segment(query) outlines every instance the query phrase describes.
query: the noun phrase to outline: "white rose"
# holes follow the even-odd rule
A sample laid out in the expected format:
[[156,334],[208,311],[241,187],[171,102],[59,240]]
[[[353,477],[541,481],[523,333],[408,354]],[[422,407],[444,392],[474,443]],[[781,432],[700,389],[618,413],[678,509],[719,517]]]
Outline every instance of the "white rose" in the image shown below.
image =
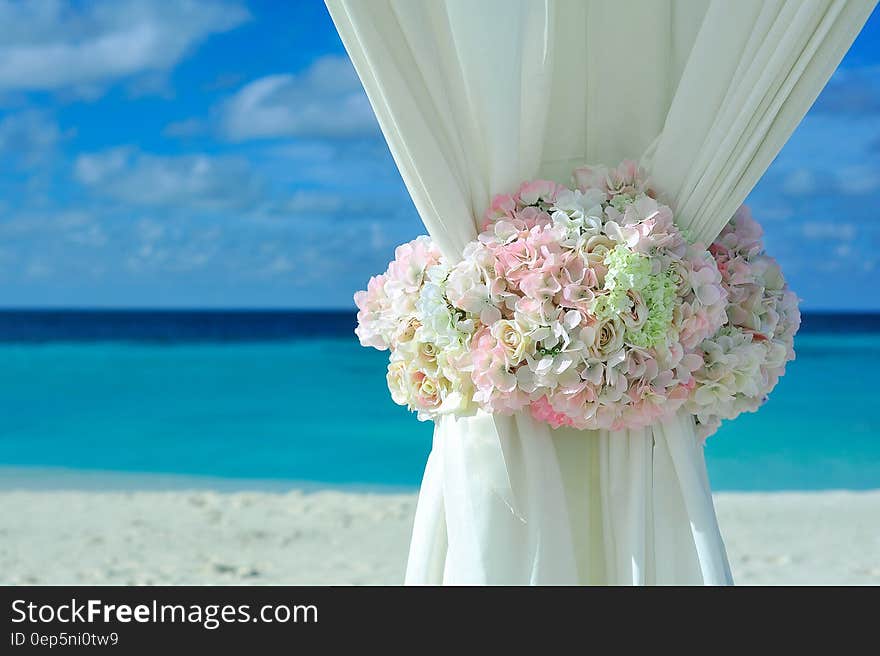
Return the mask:
[[418,367],[433,374],[437,372],[439,367],[438,362],[438,358],[440,351],[438,346],[431,342],[418,342],[415,350]]
[[491,325],[490,331],[492,335],[502,347],[508,366],[513,366],[520,363],[528,353],[532,352],[532,342],[530,338],[516,321],[508,320],[500,320]]
[[401,359],[392,359],[388,366],[386,378],[387,382],[393,401],[399,405],[411,405],[410,376],[406,362]]
[[442,401],[441,395],[442,389],[439,379],[434,378],[426,375],[417,385],[415,392],[419,406],[423,408],[434,408],[439,406]]
[[624,347],[624,325],[616,316],[592,326],[586,327],[582,333],[582,339],[586,343],[589,357],[595,360],[604,361],[609,359]]

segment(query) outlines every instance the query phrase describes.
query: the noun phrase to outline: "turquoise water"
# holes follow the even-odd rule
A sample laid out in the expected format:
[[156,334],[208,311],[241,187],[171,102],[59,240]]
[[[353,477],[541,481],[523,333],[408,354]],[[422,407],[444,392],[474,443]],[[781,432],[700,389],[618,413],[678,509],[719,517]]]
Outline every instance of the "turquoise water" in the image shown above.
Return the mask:
[[[310,481],[332,484],[418,485],[430,446],[432,427],[391,403],[384,382],[385,354],[359,347],[353,338],[305,339],[290,341],[215,344],[93,343],[0,344],[0,466],[58,467],[129,472],[149,472]],[[713,485],[718,489],[759,490],[844,488],[880,488],[880,425],[874,379],[880,368],[880,335],[806,334],[797,339],[798,358],[761,412],[728,423],[708,442],[707,455]]]

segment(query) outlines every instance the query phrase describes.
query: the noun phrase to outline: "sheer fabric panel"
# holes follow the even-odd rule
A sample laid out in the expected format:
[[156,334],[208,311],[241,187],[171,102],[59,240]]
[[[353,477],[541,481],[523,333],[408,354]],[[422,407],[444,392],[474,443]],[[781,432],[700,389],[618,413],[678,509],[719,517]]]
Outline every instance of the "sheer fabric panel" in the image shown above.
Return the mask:
[[[825,84],[875,4],[865,0],[532,0],[327,0],[329,10],[363,83],[402,176],[427,229],[446,255],[454,260],[474,235],[492,194],[512,191],[521,181],[541,177],[567,182],[573,166],[641,158],[694,238],[711,241],[741,203]],[[413,533],[406,583],[507,583],[724,584],[732,581],[715,514],[702,451],[690,416],[681,414],[649,429],[613,433],[550,429],[527,416],[446,418],[436,424],[434,446],[426,468]]]

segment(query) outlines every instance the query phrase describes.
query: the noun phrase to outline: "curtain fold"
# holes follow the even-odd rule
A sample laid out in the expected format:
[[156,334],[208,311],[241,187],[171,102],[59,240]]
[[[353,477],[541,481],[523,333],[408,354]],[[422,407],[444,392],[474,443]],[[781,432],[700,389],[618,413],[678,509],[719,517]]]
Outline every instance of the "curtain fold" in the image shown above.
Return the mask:
[[[446,256],[454,260],[476,233],[479,220],[493,193],[511,192],[522,180],[545,177],[566,183],[574,166],[641,158],[676,212],[676,220],[696,239],[711,241],[752,188],[822,88],[873,8],[874,0],[574,0],[327,0],[328,8],[367,93],[389,147],[426,228]],[[444,418],[436,423],[434,444],[420,492],[406,583],[496,583],[725,584],[732,580],[715,514],[702,449],[695,435],[693,418],[683,413],[640,432],[552,430],[527,416]]]
[[456,261],[466,243],[476,236],[477,220],[496,190],[512,187],[534,172],[540,162],[547,103],[531,101],[548,95],[553,72],[551,33],[553,2],[530,0],[481,0],[478,6],[463,0],[440,2],[387,1],[345,2],[331,0],[327,5],[362,82],[397,165],[426,228],[446,256]]
[[876,4],[873,0],[752,0],[737,2],[712,2],[709,6],[683,72],[649,165],[656,183],[671,199],[678,224],[689,229],[694,239],[711,242],[757,182],[827,82]]

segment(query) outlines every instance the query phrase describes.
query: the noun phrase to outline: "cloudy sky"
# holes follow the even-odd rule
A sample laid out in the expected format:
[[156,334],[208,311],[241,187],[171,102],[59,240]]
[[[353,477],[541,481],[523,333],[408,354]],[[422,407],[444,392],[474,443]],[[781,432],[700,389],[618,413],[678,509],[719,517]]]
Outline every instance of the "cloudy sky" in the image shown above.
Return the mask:
[[[351,307],[351,294],[385,266],[396,244],[423,232],[322,2],[113,0],[69,3],[47,1],[22,3],[0,0],[0,306]],[[753,212],[766,226],[768,249],[782,261],[790,281],[808,309],[880,309],[880,12],[876,12],[810,113],[750,197]]]

